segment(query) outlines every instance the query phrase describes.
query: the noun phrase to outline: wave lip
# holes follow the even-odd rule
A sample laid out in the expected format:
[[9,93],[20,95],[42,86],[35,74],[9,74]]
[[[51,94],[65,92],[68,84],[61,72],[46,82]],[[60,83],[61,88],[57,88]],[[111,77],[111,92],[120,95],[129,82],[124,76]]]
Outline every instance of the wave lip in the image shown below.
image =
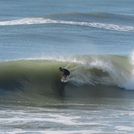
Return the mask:
[[106,23],[92,22],[88,22],[72,21],[57,20],[46,18],[25,18],[21,19],[14,20],[4,21],[0,21],[0,26],[8,26],[21,25],[25,25],[40,24],[62,24],[69,25],[84,26],[96,28],[110,30],[120,31],[125,32],[129,31],[134,32],[134,27],[132,26],[121,25],[111,24]]

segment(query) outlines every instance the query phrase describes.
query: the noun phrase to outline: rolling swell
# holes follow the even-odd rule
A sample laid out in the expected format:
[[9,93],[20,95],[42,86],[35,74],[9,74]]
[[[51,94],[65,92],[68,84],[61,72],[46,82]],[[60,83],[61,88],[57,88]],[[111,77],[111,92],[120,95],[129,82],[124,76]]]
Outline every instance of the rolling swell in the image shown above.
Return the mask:
[[61,25],[78,26],[85,27],[94,28],[101,29],[110,30],[124,32],[134,32],[134,26],[132,25],[118,24],[109,22],[91,21],[87,21],[79,20],[81,21],[65,20],[60,19],[62,20],[55,19],[45,18],[39,17],[41,18],[25,18],[13,20],[1,21],[0,22],[0,26],[8,26],[25,25],[32,25],[37,24],[35,25],[44,24],[54,24]]
[[[1,94],[0,97],[11,96],[7,98],[15,99],[30,100],[34,101],[47,99],[44,101],[46,102],[50,101],[50,97],[56,99],[68,97],[78,97],[84,98],[93,97],[97,95],[105,96],[118,96],[119,92],[117,91],[124,92],[126,88],[128,90],[134,90],[133,79],[133,65],[129,57],[121,56],[105,55],[103,56],[78,56],[62,60],[33,60],[28,60],[12,61],[0,63],[0,89]],[[70,81],[65,85],[60,82],[60,73],[58,70],[59,66],[67,67],[71,72]]]
[[61,20],[76,21],[81,21],[81,20],[89,22],[93,21],[104,22],[116,22],[114,23],[120,22],[121,24],[125,24],[125,22],[128,24],[133,24],[134,18],[133,16],[128,15],[118,14],[103,12],[95,12],[91,13],[70,13],[62,14],[58,14],[47,16],[48,18]]

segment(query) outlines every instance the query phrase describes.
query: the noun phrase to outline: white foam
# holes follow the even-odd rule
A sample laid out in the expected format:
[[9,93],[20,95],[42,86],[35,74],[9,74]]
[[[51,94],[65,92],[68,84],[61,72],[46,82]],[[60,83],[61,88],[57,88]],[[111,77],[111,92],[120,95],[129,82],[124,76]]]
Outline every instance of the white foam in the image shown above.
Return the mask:
[[127,89],[132,90],[134,90],[134,52],[132,52],[132,54],[130,56],[130,64],[132,67],[131,71],[130,69],[131,75],[130,73],[129,77],[127,77],[127,81],[122,85]]
[[84,22],[68,21],[60,20],[56,20],[45,18],[24,18],[22,19],[13,20],[5,21],[0,21],[0,26],[5,26],[20,25],[24,25],[39,24],[61,24],[72,25],[85,26],[97,28],[110,30],[121,31],[134,31],[134,27],[132,26],[119,25],[115,24],[100,23],[94,22]]
[[126,126],[117,126],[116,129],[120,131],[134,131],[134,129],[132,127]]
[[[132,53],[130,57],[130,63],[128,60],[125,67],[124,64],[119,62],[116,60],[114,59],[113,61],[112,57],[106,58],[96,57],[91,60],[87,61],[81,60],[84,62],[80,65],[78,65],[72,73],[73,73],[73,78],[71,78],[71,82],[72,81],[77,84],[75,85],[87,84],[94,85],[99,84],[108,85],[112,85],[129,90],[134,90],[134,53]],[[91,72],[90,74],[90,69],[93,69],[91,68],[100,70],[103,72],[109,75],[104,76],[105,77],[98,76],[98,77],[94,75],[92,76]]]
[[45,134],[88,134],[97,133],[101,133],[101,131],[93,130],[83,130],[69,131],[59,131],[61,130],[57,131],[53,131],[49,130],[51,131],[45,131]]
[[[133,133],[134,130],[133,125],[133,118],[127,116],[132,116],[127,113],[133,113],[132,109],[128,110],[122,110],[118,106],[119,110],[114,107],[111,107],[111,105],[109,105],[110,109],[107,107],[105,110],[105,104],[104,106],[99,104],[95,105],[93,104],[94,109],[90,110],[86,108],[82,109],[73,109],[68,107],[64,109],[64,108],[58,109],[60,108],[50,108],[49,112],[49,108],[45,108],[23,107],[14,107],[11,109],[5,108],[1,111],[0,109],[0,128],[1,128],[0,132],[6,134],[20,134],[24,133],[45,134],[90,134],[97,133],[95,134],[112,133],[127,133],[125,132]],[[105,117],[106,113],[108,115]],[[126,122],[126,118],[128,119]],[[126,108],[125,105],[124,108]],[[125,120],[125,125],[124,123]]]
[[[34,130],[36,131],[33,130],[29,131],[31,130],[26,131],[26,130],[19,129],[16,129],[12,130],[9,132],[10,131],[6,132],[6,134],[16,134],[29,133],[33,133],[48,134],[79,134],[77,133],[84,134],[89,134],[96,133],[100,133],[103,131],[93,130],[74,130],[76,131],[72,130],[68,131],[62,130]],[[5,131],[4,133],[5,134]]]
[[32,60],[34,61],[35,60],[47,60],[52,61],[63,62],[76,63],[83,64],[84,66],[85,62],[86,61],[83,61],[71,56],[65,57],[67,56],[47,56],[43,57],[45,56],[40,57],[42,56],[38,57],[26,58],[20,58],[8,60],[4,60],[0,61],[1,62],[9,62],[16,61],[20,61],[27,60],[25,61]]
[[[123,68],[118,67],[118,65],[114,64],[110,58],[107,59],[99,58],[100,57],[96,58],[98,57],[94,58],[88,62],[88,61],[84,64],[78,65],[76,69],[72,72],[73,74],[73,78],[71,78],[71,82],[72,81],[76,82],[76,84],[86,84],[84,83],[92,85],[99,84],[110,85],[114,85],[119,86],[123,84],[126,79],[125,78],[126,74],[125,70],[121,69]],[[103,75],[103,72],[109,74],[107,75],[102,76],[95,74],[97,75],[92,74],[92,71],[90,72],[91,69],[97,69],[102,71],[102,73]]]

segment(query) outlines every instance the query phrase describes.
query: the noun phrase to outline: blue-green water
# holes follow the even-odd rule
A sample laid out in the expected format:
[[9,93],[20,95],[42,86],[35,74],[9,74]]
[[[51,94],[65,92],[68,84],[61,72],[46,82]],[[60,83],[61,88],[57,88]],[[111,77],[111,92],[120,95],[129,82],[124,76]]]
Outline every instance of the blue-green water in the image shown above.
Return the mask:
[[131,0],[126,1],[118,0],[107,1],[105,0],[101,1],[97,0],[93,1],[87,0],[58,0],[54,2],[50,0],[20,1],[5,1],[1,0],[0,3],[0,60],[6,60],[32,58],[42,58],[49,57],[62,56],[92,54],[121,54],[125,55],[129,54],[133,51],[134,21],[133,1]]
[[[35,134],[83,134],[132,134],[134,130],[134,90],[134,41],[134,0],[128,0],[61,0],[0,0],[0,121],[0,133],[5,134],[17,133],[26,134],[32,133]],[[65,67],[71,71],[70,80],[68,84],[64,84],[60,83],[60,73],[58,70],[59,66]]]

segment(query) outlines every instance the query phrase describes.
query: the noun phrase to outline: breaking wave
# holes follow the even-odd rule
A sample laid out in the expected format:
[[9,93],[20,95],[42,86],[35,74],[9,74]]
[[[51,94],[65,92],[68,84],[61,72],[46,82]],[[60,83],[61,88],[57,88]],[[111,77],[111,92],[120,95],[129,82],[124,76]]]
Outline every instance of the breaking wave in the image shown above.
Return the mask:
[[71,71],[70,82],[74,84],[81,85],[85,84],[94,86],[98,84],[107,85],[112,85],[120,87],[126,89],[133,89],[134,87],[134,86],[130,86],[128,83],[133,76],[134,70],[133,59],[133,55],[131,58],[124,56],[103,55],[101,56],[79,56],[68,58],[64,58],[56,60],[52,58],[53,59],[43,60],[26,60],[12,61],[4,62],[0,63],[0,74],[1,72],[0,79],[0,83],[1,81],[8,82],[6,81],[10,79],[10,81],[17,79],[22,79],[23,81],[23,76],[28,79],[33,78],[37,80],[38,81],[39,80],[37,76],[40,75],[44,79],[50,78],[51,75],[53,79],[54,78],[57,79],[61,76],[60,75],[58,68],[60,66],[67,68]]
[[[0,63],[0,88],[1,96],[5,96],[5,94],[11,94],[16,96],[12,98],[17,98],[25,100],[32,98],[32,102],[36,97],[36,100],[44,99],[48,98],[46,102],[52,98],[56,98],[59,96],[64,96],[63,93],[67,94],[67,96],[73,96],[73,95],[81,97],[88,97],[93,95],[93,91],[95,96],[98,92],[104,95],[108,93],[109,95],[113,94],[114,98],[117,94],[116,90],[117,91],[123,92],[127,90],[134,90],[134,86],[133,82],[134,78],[134,73],[133,56],[129,57],[123,56],[104,55],[100,56],[78,56],[62,60],[58,59],[58,60],[51,59],[47,60],[26,60],[12,61],[4,62]],[[60,82],[61,75],[58,69],[60,66],[64,67],[70,70],[71,73],[69,82],[65,84]]]
[[26,25],[41,24],[61,24],[68,25],[79,26],[83,26],[95,28],[110,30],[121,31],[123,32],[124,30],[124,32],[127,31],[125,32],[129,31],[133,32],[134,31],[134,27],[132,26],[121,25],[113,24],[106,23],[92,22],[76,21],[70,21],[60,20],[45,18],[25,18],[21,19],[12,20],[4,21],[0,21],[0,26],[6,26],[21,25]]

